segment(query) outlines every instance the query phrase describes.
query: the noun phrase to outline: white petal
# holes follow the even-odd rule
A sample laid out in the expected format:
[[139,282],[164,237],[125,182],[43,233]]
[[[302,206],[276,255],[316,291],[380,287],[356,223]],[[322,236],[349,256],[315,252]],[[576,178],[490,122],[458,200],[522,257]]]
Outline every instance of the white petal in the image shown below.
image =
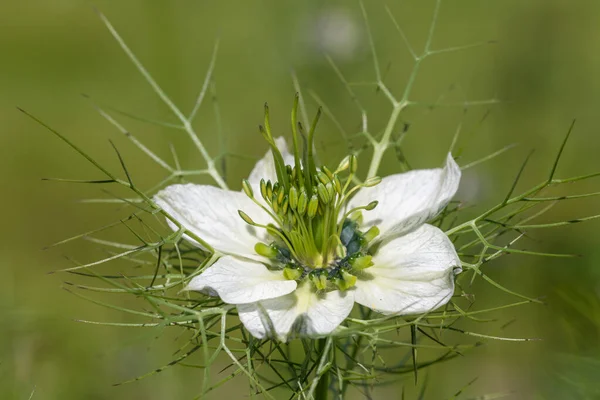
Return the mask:
[[[266,180],[265,181],[271,180],[273,183],[277,181],[277,177],[273,157],[271,150],[268,150],[264,157],[258,161],[248,177],[248,181],[253,187],[255,193],[260,193],[259,188],[261,178]],[[285,140],[282,136],[275,139],[275,144],[281,153],[285,163],[288,165],[294,166],[294,156],[289,151]]]
[[444,169],[415,170],[386,177],[376,186],[371,188],[361,188],[349,202],[348,209],[366,205],[376,199],[379,203],[373,211],[363,211],[363,227],[365,231],[372,226],[377,226],[380,230],[379,240],[397,236],[412,230],[438,214],[448,203],[457,191],[461,175],[460,169],[449,153]]
[[312,285],[305,283],[291,294],[270,300],[250,304],[238,305],[238,311],[240,319],[248,331],[256,338],[276,337],[284,342],[291,335],[298,334],[304,336],[320,336],[330,334],[348,316],[352,309],[354,301],[354,295],[352,291],[334,291],[318,294],[313,291]]
[[426,224],[408,234],[384,243],[373,257],[374,266],[364,270],[364,274],[357,277],[355,298],[358,303],[385,314],[411,314],[428,312],[448,302],[454,291],[454,268],[458,273],[461,263],[452,243],[444,233],[436,227]]
[[251,303],[283,296],[296,290],[297,284],[294,280],[285,280],[282,271],[270,271],[262,264],[249,261],[245,261],[229,256],[223,256],[200,275],[192,279],[186,289],[206,292],[210,294],[216,294],[225,302],[231,304],[238,304]]
[[[254,252],[254,246],[257,242],[266,240],[266,230],[250,226],[239,217],[238,210],[242,210],[256,222],[260,224],[266,224],[272,221],[266,212],[259,207],[243,193],[225,190],[207,185],[181,184],[168,186],[154,197],[155,202],[184,226],[221,253],[243,256],[261,261],[265,260]],[[176,229],[175,225],[168,221],[171,228]],[[191,242],[197,243],[188,237]]]

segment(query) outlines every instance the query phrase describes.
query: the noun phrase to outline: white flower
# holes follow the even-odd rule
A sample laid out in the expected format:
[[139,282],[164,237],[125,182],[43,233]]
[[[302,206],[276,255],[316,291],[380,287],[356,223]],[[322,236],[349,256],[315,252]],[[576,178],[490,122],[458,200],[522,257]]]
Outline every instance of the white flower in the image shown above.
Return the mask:
[[[188,288],[219,297],[225,302],[236,305],[241,321],[249,332],[257,338],[274,337],[285,340],[292,334],[319,336],[329,334],[345,320],[356,302],[384,314],[400,315],[426,313],[448,302],[454,292],[454,273],[459,272],[461,263],[451,242],[441,230],[425,222],[437,215],[449,202],[458,188],[461,172],[450,154],[443,168],[412,171],[383,178],[368,180],[365,184],[352,187],[351,182],[356,166],[356,157],[348,157],[336,171],[309,169],[306,157],[301,164],[288,151],[284,139],[271,140],[285,165],[301,167],[301,173],[295,168],[287,167],[287,186],[282,182],[271,152],[259,161],[244,184],[244,192],[229,191],[205,185],[185,184],[169,186],[156,195],[155,202],[188,229],[223,255],[189,283]],[[312,175],[312,186],[307,186],[306,180]],[[340,175],[347,170],[349,175],[344,179]]]

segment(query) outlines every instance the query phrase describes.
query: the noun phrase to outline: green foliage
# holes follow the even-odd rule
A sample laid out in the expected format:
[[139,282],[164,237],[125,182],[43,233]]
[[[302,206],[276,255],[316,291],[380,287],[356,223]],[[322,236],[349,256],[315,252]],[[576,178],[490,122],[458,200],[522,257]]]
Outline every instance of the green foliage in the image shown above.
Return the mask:
[[[81,180],[61,179],[57,180],[124,188],[130,197],[117,195],[109,199],[93,199],[89,201],[122,206],[129,214],[115,222],[62,241],[60,245],[82,240],[98,245],[109,255],[92,261],[76,262],[60,271],[69,274],[67,289],[76,296],[124,314],[124,322],[83,321],[89,324],[150,330],[152,336],[174,331],[179,338],[172,359],[165,365],[121,384],[129,384],[175,366],[197,369],[203,376],[197,395],[200,399],[235,379],[245,378],[252,393],[278,399],[284,394],[300,398],[323,397],[328,390],[338,398],[353,390],[366,396],[391,383],[412,388],[415,382],[423,388],[418,398],[425,398],[428,383],[435,379],[434,371],[424,378],[430,367],[460,358],[489,340],[528,341],[535,339],[502,336],[484,327],[500,311],[542,301],[519,293],[487,272],[488,265],[506,255],[521,256],[569,257],[573,255],[531,250],[517,247],[532,231],[559,227],[594,219],[596,215],[540,223],[540,218],[555,205],[567,201],[596,196],[599,192],[565,195],[562,187],[598,176],[598,172],[567,178],[556,178],[557,168],[572,128],[568,131],[546,178],[540,183],[518,194],[517,187],[527,167],[527,160],[523,163],[507,193],[497,194],[498,204],[473,217],[469,216],[468,203],[454,202],[434,221],[455,242],[463,263],[464,272],[458,278],[459,289],[451,303],[443,309],[413,318],[381,317],[360,306],[342,328],[330,337],[318,340],[302,339],[284,343],[268,340],[259,341],[249,336],[237,319],[235,308],[216,299],[182,290],[190,279],[200,273],[218,257],[203,240],[186,229],[151,200],[154,192],[168,184],[207,176],[218,186],[226,189],[228,160],[222,147],[220,156],[211,156],[195,126],[199,111],[209,95],[216,98],[213,74],[219,46],[217,41],[200,91],[189,114],[185,114],[157,83],[106,18],[99,14],[111,34],[177,121],[173,123],[93,104],[100,115],[167,174],[148,189],[141,188],[128,167],[128,159],[113,145],[121,172],[115,173],[65,136],[26,111],[27,115],[51,131],[105,175],[100,179]],[[291,77],[298,96],[301,119],[307,122],[306,92],[340,131],[343,144],[361,158],[368,168],[363,174],[364,179],[377,175],[385,156],[395,152],[399,169],[410,169],[404,153],[404,140],[411,129],[399,129],[407,113],[413,109],[444,106],[412,100],[412,94],[424,60],[437,54],[458,52],[481,44],[434,49],[433,42],[441,1],[437,1],[423,52],[414,51],[391,9],[386,9],[400,41],[404,41],[414,62],[403,91],[398,95],[388,86],[375,49],[377,41],[367,29],[375,77],[373,81],[362,83],[383,95],[392,108],[381,132],[372,127],[370,108],[362,106],[354,86],[331,56],[324,56],[346,89],[358,112],[359,129],[352,134],[340,123],[331,104],[325,104],[315,90],[304,90],[296,74]],[[182,169],[175,146],[171,163],[153,151],[119,122],[116,116],[130,118],[186,134],[205,164],[201,170]],[[496,290],[514,299],[500,305],[481,307],[472,299],[478,290]],[[495,96],[488,99],[444,104],[465,108],[494,105],[499,102]],[[463,165],[463,170],[473,168],[510,150],[513,146],[506,146],[476,161]],[[125,229],[133,243],[101,239],[99,235],[110,234],[116,229]],[[454,154],[463,154],[465,145],[459,128],[452,144]],[[209,249],[206,253],[186,243],[184,236],[191,237]],[[108,300],[110,295],[135,299],[126,305]],[[475,381],[471,381],[451,398],[463,398],[463,392]],[[583,367],[594,360],[568,360]],[[168,219],[180,229],[173,232],[165,226]],[[213,102],[215,117],[220,120],[219,103]],[[499,399],[505,392],[481,397]],[[360,4],[365,21],[369,25],[365,7]],[[116,265],[118,272],[109,272],[112,265]],[[571,383],[575,378],[564,376]]]

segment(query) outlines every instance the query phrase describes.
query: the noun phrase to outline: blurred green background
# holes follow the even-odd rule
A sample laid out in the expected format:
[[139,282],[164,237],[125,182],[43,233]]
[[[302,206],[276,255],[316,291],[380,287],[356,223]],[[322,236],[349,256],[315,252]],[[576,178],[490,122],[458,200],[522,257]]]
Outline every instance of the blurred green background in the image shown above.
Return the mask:
[[[174,399],[194,397],[200,384],[199,371],[175,367],[136,383],[115,387],[111,385],[167,364],[176,348],[173,337],[159,337],[129,329],[80,324],[73,320],[127,321],[127,317],[80,299],[61,289],[70,276],[46,273],[70,265],[65,256],[84,261],[94,258],[83,248],[73,246],[43,251],[46,245],[116,220],[127,213],[118,205],[80,204],[79,199],[104,196],[96,186],[43,182],[42,177],[96,178],[100,176],[79,156],[16,109],[17,105],[36,115],[118,172],[118,162],[107,139],[115,140],[139,185],[148,189],[165,175],[98,114],[82,93],[101,103],[152,119],[176,122],[113,40],[87,0],[25,1],[0,1],[0,109],[3,230],[0,290],[0,398],[38,399]],[[558,171],[558,178],[599,171],[600,54],[598,50],[600,3],[593,1],[530,0],[443,1],[433,42],[433,50],[480,42],[494,42],[462,51],[434,55],[423,62],[411,99],[446,106],[412,108],[402,118],[410,127],[403,151],[413,168],[439,165],[458,125],[462,123],[460,164],[465,164],[512,143],[519,145],[499,158],[466,172],[459,197],[483,210],[502,199],[529,150],[536,150],[519,188],[524,189],[544,179],[572,119],[577,119],[575,131]],[[290,71],[296,71],[311,113],[317,109],[307,90],[316,92],[350,135],[360,129],[360,113],[323,55],[328,52],[350,82],[370,82],[375,79],[367,35],[358,2],[334,1],[121,1],[96,0],[93,5],[104,12],[170,97],[186,112],[190,111],[203,81],[216,38],[221,39],[214,79],[221,119],[216,119],[211,101],[204,102],[195,124],[211,154],[219,154],[219,128],[227,142],[227,182],[235,189],[265,148],[257,132],[264,100],[269,102],[276,130],[284,134],[294,91]],[[430,369],[426,398],[448,398],[472,380],[478,378],[459,398],[509,391],[509,398],[600,398],[600,290],[598,220],[547,231],[532,232],[524,247],[584,255],[570,260],[509,256],[485,266],[489,274],[509,288],[533,297],[545,296],[547,306],[529,305],[495,314],[499,321],[476,326],[479,332],[503,336],[544,338],[539,342],[519,343],[491,342],[464,357]],[[416,50],[423,48],[433,9],[433,1],[368,1],[366,6],[385,83],[399,96],[414,63],[385,9],[386,3]],[[202,161],[183,133],[119,116],[119,120],[156,152],[170,161],[169,143],[173,144],[184,167],[202,168]],[[390,109],[383,96],[367,85],[352,86],[369,116],[369,128],[374,134],[384,128]],[[325,117],[318,133],[324,161],[334,164],[346,153],[335,124]],[[597,198],[560,203],[541,220],[565,220],[598,213]],[[479,307],[505,304],[510,298],[488,285],[477,284],[471,289]],[[599,179],[562,188],[562,194],[599,190]],[[403,384],[411,398],[416,392],[410,379],[378,393],[397,399]],[[241,380],[214,393],[242,397],[248,390]],[[380,172],[385,175],[400,170],[391,150]],[[501,98],[501,104],[463,107],[456,103]],[[126,304],[131,298],[107,299]]]

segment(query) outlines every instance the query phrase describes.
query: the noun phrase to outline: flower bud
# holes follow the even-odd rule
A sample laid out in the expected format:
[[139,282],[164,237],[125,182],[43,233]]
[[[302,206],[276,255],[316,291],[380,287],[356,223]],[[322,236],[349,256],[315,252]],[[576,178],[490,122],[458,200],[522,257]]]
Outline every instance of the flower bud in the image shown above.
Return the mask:
[[273,189],[272,182],[269,180],[266,185],[267,197],[268,198],[264,199],[270,201],[272,199],[273,193]]

